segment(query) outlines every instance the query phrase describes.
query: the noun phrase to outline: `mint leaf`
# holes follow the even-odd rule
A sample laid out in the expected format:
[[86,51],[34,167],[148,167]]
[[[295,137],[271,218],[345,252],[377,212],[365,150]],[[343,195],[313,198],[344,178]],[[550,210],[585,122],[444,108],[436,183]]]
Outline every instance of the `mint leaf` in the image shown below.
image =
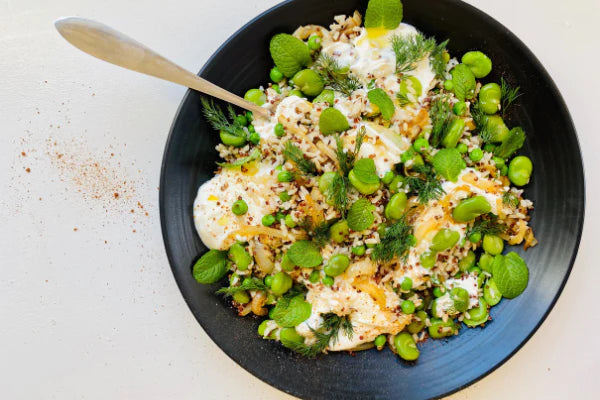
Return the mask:
[[390,30],[397,28],[402,20],[403,14],[403,7],[400,0],[370,0],[367,7],[364,24],[365,28],[374,28],[383,27]]
[[453,90],[457,98],[462,101],[473,97],[476,86],[475,76],[474,75],[470,68],[463,64],[457,64],[451,71],[453,87]]
[[443,149],[439,151],[434,155],[432,164],[437,173],[444,177],[445,179],[453,182],[457,181],[458,176],[463,168],[463,161],[460,152],[454,148],[449,148],[447,149]]
[[367,184],[375,184],[379,183],[379,178],[377,175],[375,164],[373,159],[369,158],[362,158],[355,162],[353,169],[355,177],[361,182]]
[[374,223],[374,216],[373,211],[375,210],[375,206],[368,200],[364,198],[362,198],[353,203],[348,212],[347,218],[348,226],[351,230],[359,232],[367,229]]
[[241,167],[243,165],[253,161],[259,159],[261,155],[261,153],[259,149],[255,147],[249,155],[245,157],[240,158],[235,161],[231,163],[217,163],[217,165],[227,169],[233,169],[237,167]]
[[226,274],[228,267],[227,252],[213,249],[204,254],[195,264],[193,267],[193,275],[197,282],[205,284],[211,284],[217,282]]
[[285,76],[289,78],[293,77],[295,73],[301,70],[305,66],[311,62],[310,51],[305,43],[292,35],[282,33],[274,36],[270,42],[270,53],[277,67]]
[[390,120],[394,114],[395,108],[393,102],[384,90],[380,88],[376,88],[369,91],[367,95],[369,101],[379,107],[382,117],[386,120]]
[[509,157],[522,147],[525,141],[526,135],[521,127],[515,127],[509,131],[508,137],[494,150],[494,155],[505,159]]
[[295,265],[304,268],[312,268],[317,266],[322,263],[322,257],[317,245],[310,241],[302,240],[304,241],[298,241],[292,244],[286,253],[291,262]]
[[291,298],[287,297],[283,297],[277,302],[270,315],[273,320],[281,327],[295,327],[310,317],[312,310],[312,305],[304,300],[304,294],[300,294]]
[[493,270],[493,276],[497,287],[503,296],[510,299],[515,298],[523,292],[527,286],[529,277],[529,273],[528,268],[524,260],[515,252],[510,252],[497,262],[494,259]]
[[325,108],[322,112],[319,119],[319,128],[323,135],[329,135],[338,132],[342,132],[348,130],[350,127],[348,121],[344,115],[338,110],[334,108]]

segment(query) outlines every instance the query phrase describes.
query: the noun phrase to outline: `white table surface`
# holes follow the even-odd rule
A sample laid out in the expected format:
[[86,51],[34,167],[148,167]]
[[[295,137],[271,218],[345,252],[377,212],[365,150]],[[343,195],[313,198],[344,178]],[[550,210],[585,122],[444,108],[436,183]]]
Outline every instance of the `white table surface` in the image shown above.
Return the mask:
[[[0,181],[3,195],[0,201],[0,322],[0,397],[7,399],[103,399],[110,398],[155,399],[290,398],[250,375],[222,353],[197,324],[179,292],[166,259],[159,224],[157,187],[164,142],[174,114],[186,89],[97,61],[71,47],[55,31],[51,22],[59,16],[78,15],[98,19],[133,36],[195,72],[228,36],[257,14],[276,4],[277,0],[178,1],[0,0]],[[595,238],[600,234],[598,208],[593,205],[600,194],[597,188],[600,96],[598,43],[600,12],[599,0],[503,0],[473,0],[469,1],[506,25],[532,49],[552,75],[566,100],[576,124],[586,164],[588,206],[584,234],[576,264],[560,300],[542,327],[517,355],[485,379],[454,395],[451,399],[593,398],[600,365],[599,314],[595,308],[600,269],[593,255]]]

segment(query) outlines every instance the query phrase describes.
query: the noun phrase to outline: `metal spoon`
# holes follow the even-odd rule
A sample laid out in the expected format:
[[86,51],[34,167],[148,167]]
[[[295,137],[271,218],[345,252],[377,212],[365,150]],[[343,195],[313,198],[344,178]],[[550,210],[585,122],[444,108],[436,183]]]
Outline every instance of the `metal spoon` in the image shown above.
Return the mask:
[[117,31],[101,23],[88,19],[76,17],[65,17],[55,21],[55,25],[60,34],[70,43],[81,50],[95,57],[116,65],[188,87],[215,97],[243,108],[263,117],[269,117],[269,110],[247,101],[179,66],[140,43]]

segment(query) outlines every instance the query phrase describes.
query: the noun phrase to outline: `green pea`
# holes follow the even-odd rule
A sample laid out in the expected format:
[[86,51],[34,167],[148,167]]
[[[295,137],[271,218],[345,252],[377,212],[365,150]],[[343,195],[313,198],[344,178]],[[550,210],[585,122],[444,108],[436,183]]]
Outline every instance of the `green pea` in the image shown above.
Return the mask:
[[311,69],[305,69],[298,72],[294,75],[293,80],[295,84],[302,92],[304,94],[308,96],[317,96],[322,92],[324,88],[324,84],[323,80],[319,74]]
[[304,98],[305,97],[303,93],[299,90],[298,89],[294,89],[290,91],[288,95],[291,96],[296,96],[300,98]]
[[403,359],[407,361],[413,361],[419,358],[420,353],[413,338],[411,334],[407,332],[402,332],[394,337],[394,345],[399,356]]
[[497,255],[502,253],[504,247],[504,243],[502,239],[498,236],[494,235],[486,234],[483,239],[483,243],[482,246],[485,252],[491,255]]
[[348,175],[348,178],[350,182],[361,194],[368,195],[375,193],[380,187],[380,183],[366,184],[356,178],[353,170],[351,170]]
[[242,304],[246,304],[250,301],[250,297],[246,291],[236,291],[232,296],[233,300],[238,303]]
[[496,156],[492,157],[492,160],[498,168],[505,165],[505,161],[501,157],[497,157]]
[[468,237],[469,241],[476,244],[480,242],[482,238],[482,234],[479,232],[474,232],[468,235]]
[[473,327],[478,326],[486,322],[487,322],[489,314],[488,315],[487,304],[484,298],[479,298],[479,306],[468,311],[469,318],[464,318],[463,321],[467,326]]
[[253,260],[252,256],[245,250],[245,246],[239,242],[235,242],[230,248],[228,252],[228,256],[231,261],[237,266],[238,270],[245,271]]
[[332,256],[328,262],[324,267],[324,272],[329,276],[334,277],[342,274],[348,268],[350,261],[349,257],[344,254],[337,254]]
[[337,243],[343,243],[346,239],[349,233],[349,229],[348,224],[346,220],[341,220],[333,224],[330,228],[330,233],[331,239]]
[[433,237],[431,247],[430,245],[430,250],[435,251],[441,251],[449,249],[453,247],[457,243],[460,238],[460,234],[456,231],[449,229],[442,229]]
[[406,209],[407,203],[407,198],[406,193],[402,192],[398,192],[391,197],[389,201],[386,205],[384,211],[386,218],[395,220],[399,219],[403,216]]
[[287,254],[284,254],[281,260],[281,269],[288,272],[294,270],[295,266],[291,260],[289,258]]
[[273,280],[273,276],[271,275],[266,275],[264,279],[264,283],[267,287],[271,287]]
[[297,345],[304,343],[304,337],[298,334],[295,328],[291,327],[281,328],[279,335],[282,345],[289,348],[293,348]]
[[297,224],[296,223],[290,213],[284,218],[284,222],[287,227],[292,228],[296,227]]
[[321,48],[321,37],[317,35],[311,35],[308,40],[307,44],[309,49],[312,50],[317,50]]
[[498,304],[502,298],[502,295],[497,286],[493,278],[490,278],[484,286],[483,295],[485,300],[490,306],[494,306]]
[[414,150],[420,153],[422,153],[424,151],[429,148],[429,143],[427,139],[423,138],[417,138],[413,144],[413,146]]
[[413,314],[415,311],[415,307],[414,303],[410,300],[404,300],[401,304],[401,308],[403,313],[408,314]]
[[285,130],[282,124],[281,123],[277,123],[274,128],[274,132],[277,137],[283,137],[285,134]]
[[253,113],[251,111],[247,111],[245,114],[246,118],[249,124],[252,120],[253,122]]
[[360,245],[360,246],[351,247],[353,248],[351,250],[354,255],[361,256],[365,254],[366,250],[365,246],[364,245]]
[[404,164],[413,159],[416,155],[416,153],[415,151],[411,146],[408,150],[401,154],[400,161]]
[[465,121],[460,118],[454,118],[450,124],[442,140],[442,145],[447,148],[453,148],[457,146],[458,141],[462,135],[465,127]]
[[498,112],[501,100],[501,89],[499,85],[495,83],[488,83],[481,88],[479,94],[479,105],[482,110],[483,111],[488,114],[494,114]]
[[412,334],[415,334],[420,332],[425,328],[426,324],[426,320],[428,317],[427,313],[423,311],[417,311],[416,316],[419,320],[414,319],[407,327],[408,332]]
[[492,268],[492,264],[494,259],[494,257],[489,254],[485,253],[480,256],[479,263],[480,268],[485,271],[491,273],[493,272]]
[[245,135],[240,135],[240,136],[229,133],[221,129],[220,134],[220,138],[222,143],[228,146],[241,147],[245,145],[247,141]]
[[236,116],[235,120],[238,124],[242,126],[246,126],[248,125],[248,121],[245,115],[244,115],[241,114]]
[[248,140],[255,145],[258,145],[260,141],[260,136],[258,133],[254,132],[249,135]]
[[470,274],[477,274],[478,276],[481,275],[482,270],[481,269],[481,268],[475,265],[470,266],[467,271]]
[[458,101],[458,102],[454,104],[453,109],[453,113],[458,116],[462,116],[466,113],[467,109],[467,107],[466,102],[462,101]]
[[292,279],[289,275],[282,271],[280,271],[273,276],[273,280],[271,286],[271,290],[274,295],[280,296],[287,292],[291,288],[293,283]]
[[496,115],[490,115],[485,118],[491,142],[496,143],[502,142],[508,138],[510,130],[506,126],[503,120],[500,116]]
[[329,276],[325,276],[322,280],[323,285],[330,287],[331,286],[334,284],[334,278]]
[[445,80],[443,84],[445,89],[448,91],[452,91],[454,89],[454,85],[452,80]]
[[404,76],[401,81],[399,91],[401,95],[408,99],[412,102],[416,102],[420,96],[422,92],[422,85],[417,77],[411,76]]
[[479,51],[471,51],[464,54],[461,60],[462,63],[468,66],[473,73],[476,78],[483,78],[488,75],[491,71],[492,67],[492,62],[490,58],[483,53]]
[[284,191],[284,192],[279,193],[279,199],[284,203],[290,200],[291,198],[291,196],[286,192],[288,191]]
[[434,297],[436,297],[437,298],[442,296],[445,292],[446,291],[442,288],[437,286],[435,288],[434,286],[433,293]]
[[470,268],[475,265],[476,257],[474,252],[473,251],[469,251],[465,257],[459,261],[458,266],[459,264],[459,269],[464,272]]
[[481,196],[475,196],[470,198],[464,199],[455,207],[452,213],[454,220],[461,222],[466,222],[471,221],[483,214],[485,214],[491,211],[491,206],[485,197]]
[[421,264],[424,268],[429,269],[433,268],[434,265],[437,260],[437,253],[433,251],[429,251],[422,254],[421,253],[420,260]]
[[277,67],[273,67],[270,71],[270,75],[269,73],[270,78],[273,82],[278,83],[284,78],[283,74]]
[[277,180],[280,182],[290,182],[294,180],[294,175],[292,172],[286,171],[281,171],[283,172],[279,172],[277,176]]
[[247,203],[243,200],[236,200],[232,205],[232,212],[236,215],[240,216],[246,214],[247,210],[248,212],[248,207]]
[[463,143],[459,143],[456,147],[460,154],[466,154],[468,151],[468,147],[467,145]]
[[400,286],[401,290],[406,291],[407,291],[411,290],[413,286],[413,282],[411,278],[407,277],[405,277],[402,282]]
[[274,216],[270,214],[263,216],[261,221],[263,225],[268,227],[272,225],[276,222],[275,216]]
[[467,310],[469,305],[469,294],[467,290],[461,287],[454,287],[450,292],[450,297],[454,304],[454,309],[458,312],[463,312]]
[[532,171],[533,166],[531,161],[528,157],[524,156],[517,156],[510,162],[508,170],[508,176],[510,180],[514,185],[519,186],[523,186],[529,183],[530,178]]
[[329,89],[324,89],[318,96],[313,99],[313,103],[327,103],[331,106],[333,106],[335,98],[335,95],[333,90]]
[[482,159],[484,155],[483,151],[479,148],[474,148],[469,154],[469,158],[474,162],[478,162]]
[[255,104],[259,106],[261,106],[266,102],[267,98],[265,94],[259,89],[250,89],[244,94],[244,99]]
[[385,185],[389,185],[392,181],[395,176],[395,174],[391,171],[387,171],[381,179],[382,181]]
[[508,173],[508,166],[504,165],[503,164],[500,168],[500,173],[502,176],[506,176]]
[[386,335],[382,334],[378,336],[377,336],[375,340],[374,341],[374,345],[378,348],[376,349],[381,350],[386,343],[387,341]]
[[313,270],[309,276],[309,280],[311,283],[315,283],[319,281],[320,279],[320,271],[316,270]]
[[392,181],[389,185],[389,189],[391,193],[398,193],[403,186],[404,184],[404,177],[397,175],[392,179]]

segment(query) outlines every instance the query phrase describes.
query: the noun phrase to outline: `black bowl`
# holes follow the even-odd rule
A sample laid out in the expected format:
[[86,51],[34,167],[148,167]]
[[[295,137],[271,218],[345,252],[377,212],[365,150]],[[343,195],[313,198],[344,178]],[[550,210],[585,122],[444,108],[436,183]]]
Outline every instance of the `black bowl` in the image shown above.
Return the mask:
[[[405,363],[389,351],[364,351],[352,356],[346,353],[336,353],[311,359],[300,358],[277,343],[260,339],[255,332],[260,320],[238,317],[225,301],[214,294],[219,285],[206,286],[196,283],[191,273],[191,265],[206,249],[195,232],[192,215],[192,206],[198,186],[212,176],[218,156],[214,149],[219,137],[202,119],[199,93],[190,90],[185,96],[174,120],[165,150],[160,187],[161,222],[169,261],[180,289],[191,310],[206,332],[224,352],[244,368],[264,381],[288,393],[305,398],[430,398],[445,395],[463,388],[491,372],[516,352],[536,331],[555,303],[566,281],[575,258],[582,230],[584,210],[584,180],[582,161],[574,127],[561,95],[543,66],[518,38],[498,22],[470,5],[454,0],[404,0],[405,21],[439,40],[450,39],[449,49],[454,56],[475,49],[484,51],[494,62],[493,73],[485,80],[499,82],[501,75],[511,83],[520,85],[524,94],[513,111],[509,125],[521,125],[528,134],[523,153],[532,158],[535,172],[524,194],[536,204],[531,223],[540,244],[526,252],[516,248],[530,267],[529,287],[515,300],[504,300],[490,312],[493,319],[485,328],[463,329],[459,335],[443,341],[428,340],[421,348],[421,356],[416,363]],[[268,72],[272,65],[268,50],[269,39],[277,32],[291,32],[299,25],[317,23],[328,27],[335,15],[366,9],[366,0],[291,0],[274,7],[253,20],[236,33],[214,54],[201,71],[201,76],[235,93],[242,94],[248,89],[268,82]]]

